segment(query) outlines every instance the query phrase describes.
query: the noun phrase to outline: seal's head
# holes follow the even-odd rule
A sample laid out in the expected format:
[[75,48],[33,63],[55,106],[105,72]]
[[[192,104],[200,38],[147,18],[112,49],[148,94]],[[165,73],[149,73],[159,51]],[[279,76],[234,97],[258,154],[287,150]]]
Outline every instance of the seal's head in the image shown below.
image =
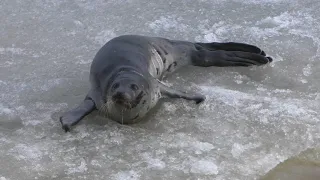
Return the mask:
[[145,115],[149,109],[151,104],[153,91],[152,90],[152,85],[149,79],[145,77],[141,74],[134,71],[120,71],[115,75],[113,79],[109,84],[105,92],[106,96],[106,108],[108,116],[114,120],[123,123],[133,123],[137,119]]
[[148,84],[144,79],[140,77],[135,74],[128,74],[120,76],[112,83],[110,90],[110,94],[111,98],[112,101],[115,105],[128,110],[129,109],[135,108],[141,101],[143,97],[146,93],[145,91],[148,86]]

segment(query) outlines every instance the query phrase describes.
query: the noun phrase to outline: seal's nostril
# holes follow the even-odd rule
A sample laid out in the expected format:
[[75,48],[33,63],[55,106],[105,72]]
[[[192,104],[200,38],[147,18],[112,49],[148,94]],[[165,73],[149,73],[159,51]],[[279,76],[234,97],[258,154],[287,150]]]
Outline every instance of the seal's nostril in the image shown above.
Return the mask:
[[117,100],[118,99],[123,99],[123,93],[120,92],[116,92],[113,96],[113,98]]
[[115,93],[112,97],[114,101],[129,101],[130,99],[130,97],[128,93],[120,92],[116,92],[118,93]]

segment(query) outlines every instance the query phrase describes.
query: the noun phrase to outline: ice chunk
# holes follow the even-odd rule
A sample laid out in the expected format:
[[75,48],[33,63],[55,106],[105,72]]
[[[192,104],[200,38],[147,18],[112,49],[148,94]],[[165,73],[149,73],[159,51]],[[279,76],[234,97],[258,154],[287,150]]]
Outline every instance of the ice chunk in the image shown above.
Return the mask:
[[80,164],[79,166],[75,167],[70,167],[67,172],[67,174],[72,174],[80,172],[82,172],[82,173],[88,170],[86,161],[83,159],[81,159]]
[[193,173],[199,174],[210,175],[217,175],[219,171],[218,172],[218,168],[217,166],[214,162],[206,160],[201,160],[194,162],[191,166],[190,172],[191,171]]
[[142,155],[148,164],[148,168],[158,169],[162,169],[166,167],[166,164],[162,161],[159,159],[151,157],[151,155],[147,153],[145,153]]
[[13,109],[9,108],[6,107],[1,104],[0,105],[0,128],[8,129],[12,129],[10,130],[21,128],[23,126],[22,121],[22,120]]
[[132,170],[128,171],[121,171],[116,174],[113,179],[116,180],[138,180],[140,179],[140,175],[136,172]]

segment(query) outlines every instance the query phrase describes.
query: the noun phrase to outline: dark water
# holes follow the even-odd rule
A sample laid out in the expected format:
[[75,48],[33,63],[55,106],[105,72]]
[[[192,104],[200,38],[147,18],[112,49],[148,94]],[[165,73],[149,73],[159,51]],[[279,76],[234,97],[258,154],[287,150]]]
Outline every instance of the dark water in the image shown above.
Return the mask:
[[278,165],[261,178],[261,180],[319,180],[320,178],[320,149],[318,148],[317,148],[308,149],[302,152],[295,156],[291,157]]

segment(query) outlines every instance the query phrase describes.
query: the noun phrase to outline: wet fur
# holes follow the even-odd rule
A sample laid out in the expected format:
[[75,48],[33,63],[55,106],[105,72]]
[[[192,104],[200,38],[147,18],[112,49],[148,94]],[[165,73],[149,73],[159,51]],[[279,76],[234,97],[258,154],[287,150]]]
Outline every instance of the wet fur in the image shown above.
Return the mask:
[[[69,131],[71,127],[81,121],[84,116],[97,109],[107,117],[123,124],[134,123],[147,114],[157,103],[161,97],[182,98],[200,103],[206,99],[204,95],[193,93],[188,93],[182,90],[174,89],[163,84],[161,80],[167,75],[186,65],[190,65],[206,67],[213,66],[242,66],[263,65],[272,61],[272,58],[266,56],[265,52],[255,46],[247,44],[230,42],[228,43],[207,43],[170,40],[165,38],[134,35],[124,35],[115,38],[106,43],[97,53],[93,60],[90,70],[90,78],[91,88],[85,99],[76,107],[67,112],[60,117],[60,121],[64,130]],[[122,72],[123,77],[132,73],[132,82],[147,85],[140,87],[144,90],[135,98],[138,98],[131,105],[130,109],[117,108],[110,95],[110,89]]]

